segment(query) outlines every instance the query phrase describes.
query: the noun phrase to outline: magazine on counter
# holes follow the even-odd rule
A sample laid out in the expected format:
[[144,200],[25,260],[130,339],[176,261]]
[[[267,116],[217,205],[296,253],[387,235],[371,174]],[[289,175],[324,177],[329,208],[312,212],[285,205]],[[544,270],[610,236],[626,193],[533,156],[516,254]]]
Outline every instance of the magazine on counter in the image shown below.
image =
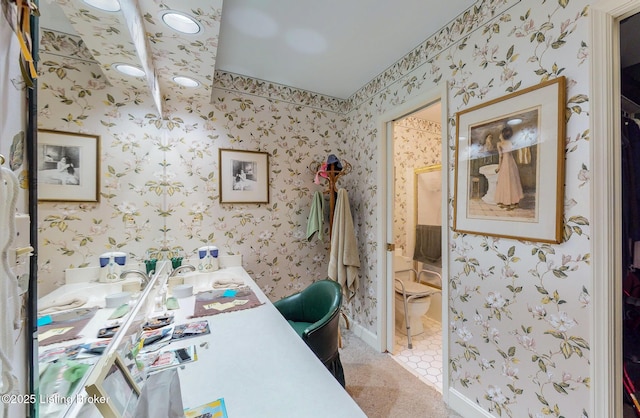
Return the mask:
[[204,320],[205,321],[199,321],[183,324],[179,324],[175,325],[172,336],[172,339],[180,339],[205,335],[210,333],[209,325],[208,321]]
[[57,361],[61,359],[81,359],[101,355],[110,342],[112,340],[108,339],[109,340],[101,340],[93,342],[81,344],[76,344],[68,346],[53,348],[45,351],[39,354],[39,363],[45,363]]
[[226,418],[228,417],[224,400],[224,398],[220,398],[212,402],[193,408],[189,409],[185,409],[184,414],[185,418]]
[[160,352],[157,357],[148,367],[148,372],[152,373],[156,371],[178,366],[198,360],[197,359],[196,345],[194,345],[187,347],[168,350]]
[[153,329],[143,331],[141,337],[143,340],[143,345],[147,346],[158,342],[170,340],[172,335],[172,330],[170,326],[165,328]]

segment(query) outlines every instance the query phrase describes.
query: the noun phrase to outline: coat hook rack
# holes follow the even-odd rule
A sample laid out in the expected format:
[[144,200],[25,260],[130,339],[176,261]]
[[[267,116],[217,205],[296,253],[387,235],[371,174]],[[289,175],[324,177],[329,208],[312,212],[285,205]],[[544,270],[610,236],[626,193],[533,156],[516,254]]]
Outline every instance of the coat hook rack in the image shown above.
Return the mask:
[[[324,193],[329,193],[329,240],[331,240],[333,217],[336,201],[337,185],[337,181],[342,177],[348,174],[352,171],[352,165],[347,161],[341,158],[340,162],[342,166],[340,170],[335,168],[335,164],[328,165],[324,173],[326,173],[327,187]],[[313,162],[309,167],[310,171],[315,175],[319,172],[324,162]]]
[[[333,221],[337,191],[337,181],[342,177],[348,174],[352,171],[352,165],[347,161],[341,158],[340,162],[342,166],[340,170],[335,168],[335,164],[328,165],[324,173],[326,173],[327,187],[324,193],[329,193],[329,242],[331,242]],[[314,162],[308,167],[312,174],[317,175],[325,161],[320,162]],[[343,317],[347,329],[351,328],[350,327],[349,321],[345,313],[341,309],[339,314]],[[338,341],[339,348],[342,348],[342,340],[339,330]]]

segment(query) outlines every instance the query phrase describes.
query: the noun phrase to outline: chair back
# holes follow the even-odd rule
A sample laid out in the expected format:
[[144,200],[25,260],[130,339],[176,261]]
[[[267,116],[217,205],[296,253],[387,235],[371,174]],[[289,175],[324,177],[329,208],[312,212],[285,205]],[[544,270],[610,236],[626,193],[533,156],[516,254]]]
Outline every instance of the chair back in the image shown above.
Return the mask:
[[303,316],[306,322],[317,322],[326,317],[328,313],[339,310],[342,300],[342,294],[340,285],[335,281],[329,279],[325,279],[313,283],[306,288],[301,292]]
[[325,279],[313,283],[301,292],[303,314],[305,321],[309,322],[318,323],[312,329],[304,332],[302,337],[322,362],[326,364],[334,359],[338,352],[338,338],[339,314],[342,301],[342,290],[340,285],[335,281],[329,279]]

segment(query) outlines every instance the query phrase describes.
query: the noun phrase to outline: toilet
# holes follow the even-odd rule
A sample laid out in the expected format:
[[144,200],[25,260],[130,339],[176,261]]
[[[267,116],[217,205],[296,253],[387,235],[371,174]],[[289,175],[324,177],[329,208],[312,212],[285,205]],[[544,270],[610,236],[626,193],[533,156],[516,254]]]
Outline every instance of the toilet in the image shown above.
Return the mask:
[[[431,304],[432,295],[441,291],[437,289],[412,280],[411,272],[406,270],[412,269],[413,263],[410,258],[396,255],[394,260],[395,278],[403,282],[405,291],[407,295],[407,307],[411,336],[419,335],[424,332],[422,317],[427,314]],[[407,332],[405,317],[404,302],[402,290],[402,285],[394,280],[395,298],[395,322],[396,330],[406,336]]]
[[[407,308],[409,312],[411,336],[421,335],[424,331],[422,317],[427,314],[431,304],[431,295],[408,300]],[[402,290],[398,284],[395,288],[395,322],[396,330],[403,335],[407,335],[407,330],[406,326]],[[425,285],[413,282],[405,282],[405,285],[415,285],[415,287],[421,287],[417,290],[423,291],[432,289]],[[407,295],[411,296],[411,286],[406,286]]]

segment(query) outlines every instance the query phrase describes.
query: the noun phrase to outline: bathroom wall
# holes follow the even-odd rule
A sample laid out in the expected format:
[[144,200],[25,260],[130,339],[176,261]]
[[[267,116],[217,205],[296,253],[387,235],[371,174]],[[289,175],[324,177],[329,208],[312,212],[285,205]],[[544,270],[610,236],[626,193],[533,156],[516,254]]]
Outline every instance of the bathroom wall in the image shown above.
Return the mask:
[[[111,250],[127,250],[131,261],[143,260],[147,250],[169,249],[166,253],[193,256],[197,247],[209,242],[232,254],[242,254],[244,266],[271,298],[277,299],[305,287],[314,280],[325,278],[327,271],[328,241],[306,240],[306,224],[313,191],[324,189],[324,185],[315,185],[308,165],[317,160],[325,160],[328,153],[351,159],[340,146],[345,121],[334,108],[336,100],[319,96],[293,95],[285,87],[272,86],[271,97],[256,95],[258,83],[248,95],[230,91],[225,85],[240,86],[244,79],[221,73],[215,89],[203,98],[195,97],[187,103],[164,102],[169,114],[166,119],[159,118],[148,95],[133,89],[121,91],[110,86],[77,37],[45,30],[42,37],[39,100],[39,128],[92,134],[101,136],[100,171],[100,203],[39,202],[40,294],[46,294],[61,283],[66,268],[98,265],[98,254]],[[264,151],[270,153],[270,203],[261,205],[220,205],[218,193],[218,148]]]
[[[555,245],[449,232],[449,318],[448,325],[450,385],[462,399],[494,416],[590,416],[590,375],[590,285],[592,277],[590,246],[589,168],[590,163],[588,99],[589,95],[588,45],[589,35],[588,2],[577,0],[546,1],[538,0],[510,1],[480,1],[428,39],[350,98],[351,108],[346,138],[350,150],[359,163],[351,179],[355,193],[352,211],[356,213],[362,257],[362,272],[371,280],[364,280],[356,299],[358,321],[375,333],[377,296],[381,281],[375,277],[378,270],[378,247],[385,237],[376,240],[376,226],[382,222],[377,206],[379,192],[372,183],[373,174],[379,171],[379,116],[403,103],[416,100],[447,82],[448,127],[449,152],[443,170],[454,184],[455,115],[457,111],[561,75],[567,76],[566,188],[564,202],[565,234],[563,243]],[[542,161],[541,169],[553,162]]]
[[394,242],[397,248],[402,248],[404,256],[413,257],[413,248],[407,248],[407,234],[412,233],[414,223],[410,216],[414,216],[415,199],[414,194],[414,169],[441,163],[441,124],[410,116],[394,122],[394,163],[395,167],[394,212]]

